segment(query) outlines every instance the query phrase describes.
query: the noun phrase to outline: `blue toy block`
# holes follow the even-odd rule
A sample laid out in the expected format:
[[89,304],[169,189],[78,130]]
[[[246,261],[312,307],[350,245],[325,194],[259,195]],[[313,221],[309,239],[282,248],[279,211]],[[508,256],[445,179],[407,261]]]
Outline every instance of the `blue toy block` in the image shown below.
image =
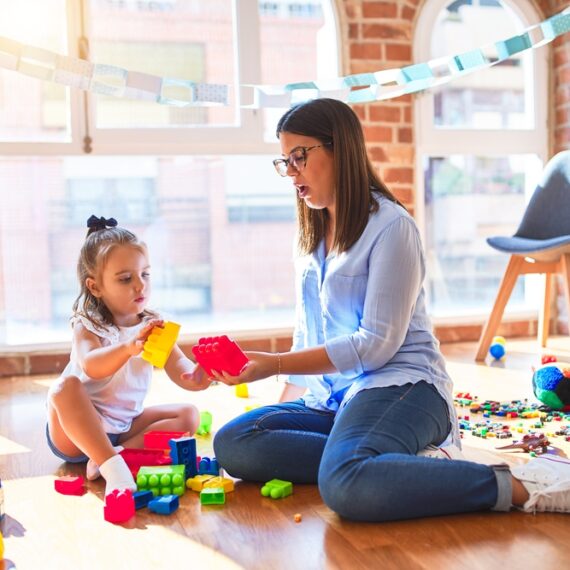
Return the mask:
[[149,509],[157,514],[161,514],[166,515],[171,514],[179,508],[179,499],[177,495],[163,495],[165,496],[158,497],[151,500],[148,504]]
[[220,469],[218,462],[215,458],[211,458],[205,457],[201,459],[199,466],[199,471],[198,469],[199,474],[208,474],[218,476]]
[[179,465],[184,465],[185,469],[185,480],[196,476],[198,472],[197,467],[196,439],[189,437],[182,437],[184,438],[172,439],[169,441],[170,451],[171,449],[170,456],[172,460],[172,464]]
[[154,494],[150,491],[138,491],[133,494],[133,496],[135,503],[135,509],[137,510],[148,506],[148,503],[154,498]]

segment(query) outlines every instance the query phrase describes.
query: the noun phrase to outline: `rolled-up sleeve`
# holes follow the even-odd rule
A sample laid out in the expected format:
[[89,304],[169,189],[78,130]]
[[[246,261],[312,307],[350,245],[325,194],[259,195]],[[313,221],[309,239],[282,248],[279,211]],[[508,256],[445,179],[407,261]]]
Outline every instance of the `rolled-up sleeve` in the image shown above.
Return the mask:
[[364,373],[379,369],[392,359],[402,345],[406,337],[425,274],[425,266],[419,233],[412,220],[406,217],[399,217],[383,230],[373,245],[368,258],[368,278],[362,307],[355,307],[362,312],[357,330],[353,333],[341,335],[326,341],[325,346],[328,355],[334,365],[342,376],[358,377]]

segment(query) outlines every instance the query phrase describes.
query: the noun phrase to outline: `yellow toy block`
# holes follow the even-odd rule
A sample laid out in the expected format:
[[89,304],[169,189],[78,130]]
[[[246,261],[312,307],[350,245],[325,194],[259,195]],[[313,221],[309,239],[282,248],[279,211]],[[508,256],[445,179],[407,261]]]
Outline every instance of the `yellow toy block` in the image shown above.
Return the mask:
[[165,365],[176,342],[180,328],[179,324],[172,322],[164,322],[164,328],[155,326],[144,345],[144,349],[142,354],[142,358],[157,368],[164,368]]
[[204,475],[198,475],[194,477],[187,479],[186,484],[187,488],[197,492],[201,492],[206,482],[214,478],[213,475],[202,474]]
[[232,479],[221,477],[214,477],[204,483],[203,488],[223,488],[226,494],[227,493],[234,491],[234,482]]
[[249,397],[247,384],[239,384],[235,386],[235,393],[237,397],[243,398],[247,398]]

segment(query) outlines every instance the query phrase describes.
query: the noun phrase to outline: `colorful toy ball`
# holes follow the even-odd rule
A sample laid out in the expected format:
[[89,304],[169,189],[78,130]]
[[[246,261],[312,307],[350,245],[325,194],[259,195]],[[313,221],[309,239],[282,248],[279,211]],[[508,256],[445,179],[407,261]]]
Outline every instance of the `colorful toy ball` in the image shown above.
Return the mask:
[[493,337],[491,345],[489,349],[489,352],[494,359],[498,360],[504,357],[506,350],[505,344],[506,344],[504,337],[500,336]]
[[554,410],[562,410],[566,411],[570,410],[570,364],[560,363],[548,364],[536,370],[532,380],[534,393],[538,400]]

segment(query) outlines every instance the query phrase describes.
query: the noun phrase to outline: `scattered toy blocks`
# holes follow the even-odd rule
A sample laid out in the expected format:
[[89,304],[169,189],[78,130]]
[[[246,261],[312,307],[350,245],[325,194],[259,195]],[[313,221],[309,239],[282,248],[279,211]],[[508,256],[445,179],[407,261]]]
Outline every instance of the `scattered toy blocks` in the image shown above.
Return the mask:
[[203,489],[206,482],[214,478],[214,476],[210,475],[196,475],[195,477],[189,478],[186,482],[186,487],[196,492],[201,492]]
[[148,466],[169,465],[173,463],[173,460],[160,449],[147,449],[125,448],[120,453],[135,478],[141,466]]
[[200,338],[197,345],[191,348],[196,360],[202,367],[208,375],[212,376],[212,369],[221,372],[227,372],[233,376],[237,376],[248,361],[248,359],[237,344],[225,335],[221,336]]
[[196,432],[197,435],[206,435],[211,432],[212,420],[212,414],[208,411],[201,411],[200,414],[200,424]]
[[148,505],[149,510],[158,514],[167,515],[171,514],[179,508],[179,499],[177,495],[173,494],[174,495],[167,495],[156,498],[150,501]]
[[86,490],[84,486],[84,478],[80,476],[65,476],[55,480],[54,485],[56,491],[61,494],[67,495],[80,496],[86,493]]
[[135,503],[135,509],[138,510],[142,508],[147,507],[149,502],[154,498],[152,491],[138,491],[133,494],[133,498]]
[[126,522],[135,515],[135,503],[131,490],[120,490],[115,489],[110,494],[105,497],[104,514],[104,519],[109,522],[114,523],[119,523]]
[[293,490],[293,486],[291,482],[281,480],[277,479],[273,479],[265,484],[261,489],[261,494],[265,497],[270,497],[274,499],[284,498],[292,494]]
[[145,360],[158,368],[164,368],[167,361],[176,342],[180,329],[180,325],[173,322],[165,322],[163,327],[154,327],[151,333],[148,337],[144,345],[144,349],[141,356]]
[[145,448],[150,449],[161,449],[170,451],[170,447],[169,443],[171,439],[177,439],[190,436],[189,432],[179,432],[157,431],[149,431],[144,433],[143,439]]
[[169,442],[171,452],[170,453],[170,457],[173,464],[185,466],[185,480],[198,474],[197,464],[196,445],[196,439],[189,437],[183,437],[185,438],[171,439]]
[[235,386],[235,393],[236,397],[244,398],[248,398],[249,396],[248,389],[248,385],[246,384],[239,384]]
[[217,505],[225,503],[225,492],[223,488],[204,488],[200,493],[200,501],[202,505]]
[[205,481],[203,487],[204,488],[223,488],[226,494],[227,493],[234,491],[234,481],[231,479],[218,476],[219,477],[214,477]]
[[136,478],[137,488],[139,491],[150,490],[155,497],[159,495],[183,495],[185,491],[184,479],[185,465],[172,465],[170,466],[161,466],[141,467]]
[[216,476],[220,475],[219,474],[220,468],[217,460],[214,458],[203,457],[200,462],[198,470],[199,474],[208,474]]

